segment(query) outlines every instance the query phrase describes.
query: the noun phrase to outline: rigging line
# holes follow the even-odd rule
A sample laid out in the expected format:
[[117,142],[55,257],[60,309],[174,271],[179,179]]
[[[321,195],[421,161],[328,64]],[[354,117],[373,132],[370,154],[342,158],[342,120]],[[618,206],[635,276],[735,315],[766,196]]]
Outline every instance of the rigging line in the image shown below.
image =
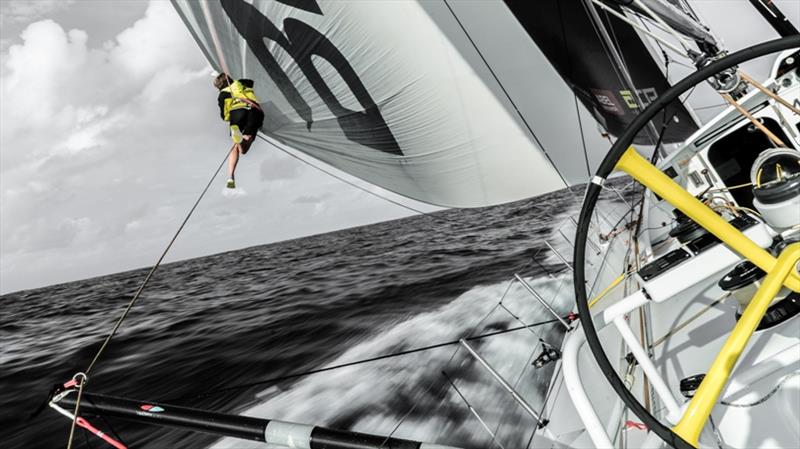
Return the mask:
[[273,142],[272,140],[265,137],[259,132],[257,136],[261,139],[280,151],[301,162],[326,174],[342,182],[378,198],[420,215],[424,215],[436,220],[458,224],[466,226],[470,226],[469,224],[459,220],[455,220],[450,218],[437,216],[432,213],[420,210],[372,191],[358,184],[340,176],[295,154]]
[[86,381],[86,377],[84,374],[78,384],[78,390],[76,399],[76,403],[74,408],[73,415],[71,422],[70,429],[67,446],[67,449],[72,449],[73,440],[75,429],[79,416],[80,406],[83,393]]
[[651,343],[647,350],[651,351],[655,348],[663,343],[672,336],[676,334],[700,317],[711,310],[731,296],[731,292],[727,292],[720,297],[704,307],[696,313],[671,329],[665,334]]
[[[672,61],[670,57],[664,49],[664,48],[657,39],[655,42],[661,52],[664,59],[664,64],[665,78],[668,84],[672,84],[670,80],[669,73],[669,66],[671,61]],[[640,23],[646,28],[649,33],[650,29],[645,20],[640,16],[638,16]]]
[[[544,414],[551,396],[555,389],[555,380],[549,385],[543,401],[542,406],[539,412],[539,416],[540,416],[545,425],[550,421],[546,417],[545,419]],[[537,431],[541,428],[538,426],[534,426],[531,435],[525,449],[529,449],[532,443]],[[550,379],[558,379],[562,368],[562,364],[558,360],[556,369]]]
[[571,187],[569,183],[554,163],[550,156],[514,101],[497,76],[462,23],[449,4],[447,0],[444,0],[444,3],[473,47],[496,82],[533,138],[536,143],[542,151],[549,162],[567,188]]
[[658,15],[654,13],[651,9],[640,0],[633,0],[634,3],[664,28],[675,38],[686,51],[688,53],[690,49],[687,41],[683,38]]
[[527,326],[529,325],[523,321],[520,317],[515,314],[502,303],[498,305],[504,310],[515,320],[528,329],[537,340],[537,344],[540,342],[550,345],[532,328]]
[[776,386],[765,395],[759,399],[749,403],[736,403],[732,402],[720,401],[720,404],[727,406],[741,408],[748,408],[756,406],[761,404],[765,402],[771,398],[776,393],[780,390],[787,381],[799,375],[800,375],[800,371],[796,371],[783,376]]
[[[590,166],[586,142],[583,129],[582,120],[578,103],[577,94],[571,85],[570,88],[574,101],[575,110],[579,128],[587,173],[587,176],[591,177],[592,173]],[[573,78],[572,61],[572,57],[566,37],[567,36],[561,8],[560,2],[556,2],[556,6],[558,11],[561,28],[561,36],[563,44],[563,48],[566,55],[568,67],[567,69],[571,79]]]
[[461,399],[464,403],[468,409],[475,417],[489,434],[492,440],[496,445],[502,449],[505,449],[498,439],[496,435],[478,413],[477,411],[470,403],[457,387],[451,377],[447,374],[445,370],[440,371],[453,389]]
[[692,108],[695,110],[702,110],[711,109],[730,106],[726,103],[722,103],[720,104],[712,105],[696,107]]
[[[615,241],[622,233],[620,232],[612,237],[608,241],[609,249],[604,254],[597,269],[597,274],[593,282],[589,291],[592,292],[594,291],[600,278],[603,269],[605,269],[608,255],[611,251],[610,250],[611,245],[613,245]],[[633,212],[640,201],[644,201],[641,199],[629,207],[631,208],[620,218],[612,229],[616,229],[617,225],[627,218],[627,216]]]
[[637,24],[622,14],[618,12],[599,0],[592,0],[592,2],[603,9],[607,12],[610,13],[622,21],[628,24],[634,28],[646,34],[656,42],[660,42],[662,43],[675,52],[685,57],[685,50],[682,49],[670,43],[664,39],[654,34],[647,28]]
[[[482,324],[485,321],[502,305],[502,302],[508,292],[513,281],[513,278],[509,283],[509,287],[495,306],[482,318],[478,321],[466,335],[468,336],[474,333]],[[384,446],[404,422],[418,406],[420,402],[415,402],[409,409],[392,430],[386,437],[381,444],[380,448],[383,448]],[[442,372],[446,369],[458,353],[462,346],[460,339],[459,344],[453,352],[449,359],[442,367]],[[424,391],[424,394],[428,394],[434,386],[434,381],[432,380],[428,385]],[[532,265],[530,261],[519,271],[523,271]],[[468,341],[474,338],[466,337],[463,339]]]
[[231,151],[235,150],[235,147],[225,153],[224,157],[204,188],[167,245],[156,262],[148,273],[140,286],[122,314],[117,321],[85,371],[85,374],[88,375],[99,359],[116,333],[154,274],[159,267],[161,263],[201,201],[204,197],[215,179],[226,162]]
[[592,176],[592,172],[590,168],[588,153],[587,148],[582,122],[577,96],[573,90],[573,95],[576,114],[578,122],[583,150],[585,163],[588,175],[590,177]]
[[[606,50],[607,56],[609,57],[620,84],[630,90],[633,98],[639,107],[635,113],[638,115],[645,109],[644,102],[637,89],[627,65],[622,56],[621,48],[614,29],[608,12],[604,11],[605,18],[610,26],[606,27],[596,8],[593,5],[592,0],[583,0],[584,9],[589,16],[595,32]],[[647,123],[646,127],[651,139],[655,137],[657,133],[655,126],[652,121]]]
[[[279,376],[257,381],[223,388],[219,388],[209,392],[197,395],[179,397],[165,400],[164,403],[176,403],[187,400],[209,397],[233,391],[236,391],[271,383],[303,377],[310,375],[382,360],[386,359],[393,358],[459,344],[460,340],[456,340],[448,341],[397,352],[375,356],[346,363],[295,373]],[[557,322],[556,318],[527,325],[520,326],[464,338],[464,340],[470,341],[479,340],[528,328],[550,324]]]
[[[383,448],[404,422],[415,410],[421,402],[417,400],[401,418],[395,426],[382,442],[379,448]],[[467,334],[468,335],[472,334],[481,324],[493,314],[495,310],[499,307],[500,303],[499,302],[482,318],[477,322]],[[453,360],[463,346],[459,341],[458,345],[442,368],[442,370],[445,370]],[[425,389],[423,394],[428,394],[433,388],[435,384],[433,379]]]
[[87,377],[103,353],[140,296],[142,292],[172,246],[210,187],[227,160],[231,151],[237,150],[234,145],[231,150],[227,151],[224,157],[182,222],[178,229],[160,256],[155,264],[151,269],[104,341],[84,373],[79,384],[78,398],[76,404],[73,414],[75,417],[71,426],[67,449],[71,449],[73,438],[75,424],[80,411],[80,400]]

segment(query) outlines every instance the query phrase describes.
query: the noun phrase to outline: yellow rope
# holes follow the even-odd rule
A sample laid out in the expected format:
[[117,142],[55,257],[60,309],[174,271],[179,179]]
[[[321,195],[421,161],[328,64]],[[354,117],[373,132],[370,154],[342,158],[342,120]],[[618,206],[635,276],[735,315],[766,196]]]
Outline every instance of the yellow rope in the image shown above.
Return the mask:
[[713,189],[709,189],[708,192],[709,193],[724,192],[736,189],[752,186],[752,185],[751,181],[747,183],[741,184],[729,187]]
[[752,85],[765,94],[777,102],[784,106],[790,110],[795,114],[800,115],[800,110],[786,100],[781,97],[774,92],[771,91],[750,77],[740,70],[738,72],[741,78],[746,82]]
[[626,272],[619,276],[614,280],[602,291],[589,302],[589,308],[591,308],[606,295],[614,288],[620,284],[626,277],[630,272]]
[[721,93],[720,95],[743,116],[749,120],[753,125],[765,134],[770,141],[778,147],[785,148],[788,146],[762,123],[743,107],[727,93]]

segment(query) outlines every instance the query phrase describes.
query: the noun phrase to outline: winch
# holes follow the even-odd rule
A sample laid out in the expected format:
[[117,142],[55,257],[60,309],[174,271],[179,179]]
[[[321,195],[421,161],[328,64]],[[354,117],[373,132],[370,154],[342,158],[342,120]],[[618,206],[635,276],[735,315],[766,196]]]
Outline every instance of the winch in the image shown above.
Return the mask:
[[[765,272],[749,261],[743,261],[737,265],[718,282],[720,288],[731,293],[738,303],[736,317],[737,321],[755,294],[765,276]],[[796,293],[784,287],[778,293],[756,329],[763,330],[779,324],[800,313],[800,293]],[[784,245],[779,243],[773,247],[773,253],[780,250]]]
[[753,164],[750,175],[753,186],[754,199],[753,203],[767,224],[780,231],[800,225],[800,152],[793,149],[783,148],[775,148],[762,151]]

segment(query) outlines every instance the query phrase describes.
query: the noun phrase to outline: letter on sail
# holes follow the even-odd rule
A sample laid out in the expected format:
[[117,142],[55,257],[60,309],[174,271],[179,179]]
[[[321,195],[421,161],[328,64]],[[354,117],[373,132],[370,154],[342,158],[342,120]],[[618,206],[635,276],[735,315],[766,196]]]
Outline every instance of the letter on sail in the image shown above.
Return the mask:
[[201,2],[178,0],[172,2],[215,69],[229,71],[234,78],[252,78],[266,115],[262,132],[288,146],[367,181],[416,200],[451,207],[475,207],[517,200],[565,187],[565,183],[545,153],[537,146],[521,122],[503,105],[459,53],[420,4],[413,2],[387,2],[291,0],[229,0]]

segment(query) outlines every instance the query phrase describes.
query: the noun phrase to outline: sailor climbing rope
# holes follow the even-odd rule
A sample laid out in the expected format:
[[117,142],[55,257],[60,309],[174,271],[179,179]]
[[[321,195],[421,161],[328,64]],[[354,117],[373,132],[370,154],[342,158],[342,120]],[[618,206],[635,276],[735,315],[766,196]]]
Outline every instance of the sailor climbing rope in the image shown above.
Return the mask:
[[264,119],[264,113],[253,90],[254,80],[246,79],[233,80],[227,73],[221,73],[215,79],[213,84],[219,90],[218,101],[221,118],[230,124],[230,129],[233,145],[229,154],[228,163],[229,177],[225,186],[232,189],[236,187],[235,180],[235,171],[240,154],[245,155],[251,146]]

